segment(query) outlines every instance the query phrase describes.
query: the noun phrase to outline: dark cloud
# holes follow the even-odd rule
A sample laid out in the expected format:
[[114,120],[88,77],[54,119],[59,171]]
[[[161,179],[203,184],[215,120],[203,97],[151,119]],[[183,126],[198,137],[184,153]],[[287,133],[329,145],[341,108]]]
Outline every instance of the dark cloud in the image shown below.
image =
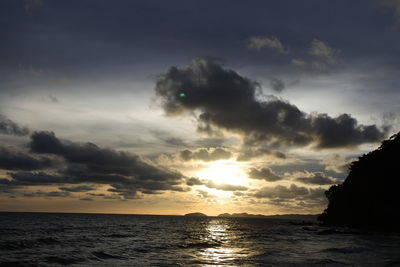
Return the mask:
[[219,62],[206,59],[195,59],[190,66],[180,68],[172,66],[165,75],[161,76],[157,82],[155,89],[158,96],[162,101],[162,106],[168,115],[197,114],[198,126],[198,131],[210,134],[223,130],[234,132],[242,135],[246,143],[256,144],[264,142],[275,145],[291,145],[302,146],[312,144],[317,148],[353,147],[363,143],[376,142],[385,137],[387,129],[380,130],[374,125],[365,126],[358,124],[357,120],[346,113],[333,118],[325,114],[314,113],[307,114],[299,110],[296,106],[275,97],[271,97],[263,102],[257,98],[260,84],[245,77],[232,70],[223,68]]
[[374,125],[370,125],[366,126],[362,125],[358,125],[357,120],[347,114],[343,114],[335,118],[332,118],[325,114],[319,114],[313,118],[314,127],[319,137],[319,141],[318,148],[331,148],[343,146],[354,146],[362,143],[379,141],[385,137],[388,130],[387,128],[380,130]]
[[15,172],[10,174],[10,176],[14,180],[10,181],[10,185],[21,186],[32,186],[51,185],[71,183],[75,183],[75,179],[72,177],[65,176],[53,174],[49,174],[45,172]]
[[226,140],[225,138],[203,138],[196,140],[194,143],[200,147],[210,148],[217,147],[222,147]]
[[14,135],[17,136],[24,136],[28,135],[30,131],[29,130],[27,127],[24,127],[17,124],[11,120],[0,114],[0,134]]
[[22,194],[25,197],[32,197],[30,198],[37,197],[44,197],[48,198],[55,197],[69,197],[71,196],[69,192],[61,191],[52,191],[48,192],[42,191],[35,191],[33,192],[26,192]]
[[89,198],[96,197],[101,197],[105,199],[120,199],[121,201],[121,196],[120,196],[116,194],[111,194],[95,193],[86,193],[86,194]]
[[324,173],[320,172],[314,172],[316,173],[312,173],[309,175],[304,177],[300,177],[296,178],[296,180],[305,184],[325,185],[332,184],[337,184],[338,182],[337,180],[327,176]]
[[186,183],[188,186],[199,185],[203,185],[204,183],[203,181],[195,177],[192,177],[188,179]]
[[[32,152],[50,154],[63,158],[65,161],[65,166],[59,168],[55,173],[39,172],[15,172],[9,174],[12,180],[4,179],[0,180],[0,184],[11,187],[24,186],[57,185],[63,185],[59,188],[65,192],[82,192],[95,189],[91,186],[86,183],[110,185],[109,191],[116,193],[125,198],[136,198],[138,191],[147,194],[169,190],[183,192],[190,189],[179,186],[183,181],[183,177],[180,173],[164,168],[155,166],[148,163],[138,156],[124,152],[101,148],[94,144],[90,143],[81,144],[60,140],[51,132],[36,132],[32,134],[30,146]],[[68,184],[77,186],[62,186]]]
[[277,92],[282,92],[285,88],[285,83],[281,80],[277,78],[271,78],[270,81],[270,85],[273,90]]
[[58,98],[55,96],[50,94],[50,95],[47,96],[48,100],[52,103],[59,103],[60,102]]
[[93,186],[83,185],[79,185],[81,186],[64,187],[60,187],[58,188],[62,191],[73,192],[84,192],[91,191],[96,189],[97,188]]
[[13,182],[8,179],[2,178],[0,178],[0,194],[6,194],[14,196],[16,195],[16,189],[18,189],[18,188]]
[[80,198],[81,201],[93,201],[94,199],[86,197],[84,198]]
[[11,170],[38,170],[48,168],[54,165],[54,161],[46,157],[35,157],[26,153],[25,153],[2,147],[0,147],[0,169]]
[[203,148],[202,149],[198,149],[193,151],[187,149],[180,152],[179,155],[182,160],[187,161],[191,160],[210,161],[215,161],[219,160],[228,159],[232,157],[233,156],[231,152],[225,149],[221,148],[211,148],[207,149]]
[[151,130],[151,133],[156,137],[162,141],[166,144],[170,146],[179,147],[184,147],[188,146],[185,141],[180,138],[171,136],[170,135],[169,133],[164,131],[158,130]]
[[134,176],[138,180],[142,179],[147,181],[151,180],[158,181],[162,181],[166,179],[174,179],[180,174],[173,172],[158,168],[143,161],[139,156],[123,152],[98,147],[96,144],[90,143],[80,144],[69,142],[62,143],[59,139],[55,137],[54,133],[48,132],[36,132],[31,136],[32,140],[30,146],[32,151],[36,153],[43,153],[54,154],[62,157],[70,163],[67,173],[72,173],[76,174],[82,172],[89,172],[93,174],[98,174]]
[[248,195],[260,199],[268,199],[268,203],[274,205],[281,205],[285,206],[293,204],[299,205],[299,207],[318,207],[318,208],[326,203],[325,196],[325,189],[321,188],[307,188],[293,184],[287,187],[280,185],[273,187],[264,187],[253,193]]
[[287,159],[287,155],[286,154],[282,152],[261,147],[252,147],[250,148],[246,148],[241,151],[238,156],[236,160],[239,161],[248,161],[254,158],[265,156],[269,156],[274,158],[283,160]]
[[179,147],[186,146],[188,145],[182,140],[183,139],[173,137],[169,137],[169,138],[164,139],[165,142],[170,145]]
[[262,169],[251,168],[248,173],[249,177],[253,179],[257,179],[269,181],[269,182],[278,181],[283,179],[283,177],[277,175],[269,168],[260,168]]

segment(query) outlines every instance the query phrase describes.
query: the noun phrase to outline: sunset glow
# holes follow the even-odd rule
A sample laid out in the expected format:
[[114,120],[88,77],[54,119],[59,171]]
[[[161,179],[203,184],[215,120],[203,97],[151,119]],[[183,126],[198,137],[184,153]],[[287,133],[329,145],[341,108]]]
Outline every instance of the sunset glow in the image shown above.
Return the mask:
[[[1,27],[3,52],[0,67],[0,209],[7,211],[61,211],[121,213],[182,214],[192,210],[214,214],[227,210],[231,212],[282,213],[319,213],[326,207],[325,191],[333,185],[345,181],[351,161],[375,148],[400,127],[397,64],[398,36],[392,26],[397,20],[388,15],[393,5],[374,5],[359,1],[351,6],[359,16],[355,25],[350,11],[338,19],[318,1],[285,3],[262,1],[249,5],[239,1],[198,1],[194,3],[175,1],[86,1],[79,4],[68,1],[30,0],[4,0],[0,9],[5,26]],[[335,10],[350,9],[346,0],[328,4]],[[364,40],[378,40],[385,45],[384,49],[378,44]]]

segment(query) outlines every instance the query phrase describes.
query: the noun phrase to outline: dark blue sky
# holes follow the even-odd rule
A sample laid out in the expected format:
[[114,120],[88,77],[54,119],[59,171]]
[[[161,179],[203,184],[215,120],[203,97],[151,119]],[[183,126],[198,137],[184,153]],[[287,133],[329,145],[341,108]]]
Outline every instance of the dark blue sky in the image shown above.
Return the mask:
[[[399,34],[391,27],[394,23],[393,11],[386,7],[379,7],[378,2],[361,0],[349,1],[330,1],[326,0],[300,1],[257,1],[245,2],[236,0],[224,1],[89,1],[25,1],[5,0],[0,3],[1,28],[0,33],[2,41],[0,45],[1,68],[7,70],[23,65],[31,65],[35,67],[71,75],[85,75],[85,71],[98,73],[120,71],[128,66],[138,66],[152,68],[186,63],[196,57],[218,57],[234,65],[267,65],[271,68],[288,64],[292,58],[303,57],[313,39],[319,39],[333,47],[340,49],[342,58],[349,64],[378,62],[384,66],[391,65],[397,66],[396,56],[399,52]],[[259,35],[275,36],[290,48],[290,56],[282,57],[270,51],[257,52],[246,49],[246,40],[250,37]],[[29,11],[25,10],[28,2],[36,3],[31,6]]]

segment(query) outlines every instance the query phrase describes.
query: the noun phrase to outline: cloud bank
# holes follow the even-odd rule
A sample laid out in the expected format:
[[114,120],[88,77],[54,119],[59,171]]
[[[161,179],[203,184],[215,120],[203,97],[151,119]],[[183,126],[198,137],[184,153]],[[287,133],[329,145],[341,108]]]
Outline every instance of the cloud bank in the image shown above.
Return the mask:
[[0,134],[14,135],[17,136],[24,136],[28,135],[30,131],[29,130],[27,127],[24,127],[19,125],[13,121],[0,114]]
[[9,174],[11,179],[0,179],[0,184],[4,187],[15,188],[23,186],[35,186],[58,185],[63,192],[80,192],[94,190],[93,186],[87,184],[110,185],[108,191],[116,194],[125,199],[136,198],[138,193],[151,194],[166,190],[177,191],[189,190],[180,186],[184,177],[179,172],[153,165],[144,161],[141,157],[132,154],[99,147],[91,142],[82,144],[58,139],[53,132],[36,132],[31,135],[30,149],[35,155],[40,154],[59,158],[64,163],[56,168],[38,171],[25,171],[43,169],[51,167],[51,162],[45,157],[35,157],[19,153],[12,155],[6,150],[0,150],[0,157],[7,159],[2,162],[2,168],[12,170],[21,170]]
[[194,115],[198,122],[198,131],[210,134],[223,130],[242,135],[245,142],[250,144],[265,143],[276,146],[281,145],[299,146],[312,145],[316,149],[347,147],[353,147],[364,143],[377,142],[385,137],[388,129],[381,129],[374,125],[363,125],[358,123],[356,119],[345,113],[335,117],[320,113],[307,114],[300,110],[296,106],[276,97],[271,97],[265,100],[260,100],[260,84],[230,69],[226,69],[218,62],[207,59],[196,59],[187,67],[172,67],[158,79],[155,89],[157,96],[161,99],[163,108],[167,115],[174,116],[188,114]]

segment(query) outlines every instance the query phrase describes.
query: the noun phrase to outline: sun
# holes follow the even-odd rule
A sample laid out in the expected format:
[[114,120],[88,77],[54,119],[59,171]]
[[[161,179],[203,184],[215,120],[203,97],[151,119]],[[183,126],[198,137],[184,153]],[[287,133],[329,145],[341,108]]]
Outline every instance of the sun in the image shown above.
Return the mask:
[[248,183],[246,174],[242,166],[235,161],[225,160],[227,161],[219,161],[208,163],[206,168],[205,168],[198,172],[198,177],[202,179],[211,181],[220,184],[241,185],[246,186]]

